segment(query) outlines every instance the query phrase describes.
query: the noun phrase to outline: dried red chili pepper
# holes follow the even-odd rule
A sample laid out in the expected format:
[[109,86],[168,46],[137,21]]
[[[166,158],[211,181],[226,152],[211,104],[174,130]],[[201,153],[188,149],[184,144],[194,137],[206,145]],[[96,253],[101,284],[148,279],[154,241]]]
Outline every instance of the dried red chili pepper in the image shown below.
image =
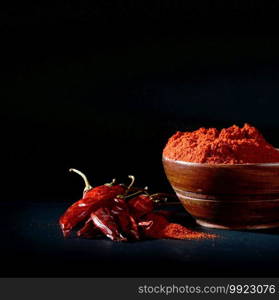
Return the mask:
[[[73,172],[81,176],[84,181],[85,185],[83,192],[83,198],[91,197],[92,194],[94,197],[94,193],[93,188],[89,182],[86,175],[80,171],[76,169],[72,168],[70,168],[69,171],[72,172]],[[114,178],[111,183],[107,183],[104,185],[108,186],[112,186],[114,185],[116,180]]]
[[99,186],[92,188],[84,174],[79,171],[78,170],[78,174],[82,174],[82,176],[85,182],[84,197],[70,206],[63,215],[59,219],[60,226],[65,237],[69,235],[72,229],[79,223],[85,220],[90,216],[91,212],[99,208],[108,206],[112,203],[112,199],[118,195],[125,192],[126,188],[120,185],[115,185],[107,184]]
[[130,238],[138,240],[140,238],[139,235],[138,226],[135,220],[131,214],[130,213],[126,202],[124,198],[124,196],[118,196],[114,198],[114,204],[112,208],[111,212],[115,217],[118,222],[122,232],[129,238],[130,236]]
[[86,238],[93,238],[95,237],[100,233],[99,229],[95,226],[91,218],[91,216],[86,222],[82,228],[77,232],[77,236],[79,237]]
[[133,198],[128,201],[128,206],[132,215],[136,218],[138,219],[139,218],[146,214],[150,213],[154,208],[154,202],[151,196],[150,196],[146,194],[141,194]]
[[150,195],[146,193],[147,192],[143,193],[129,200],[128,203],[129,209],[133,216],[137,219],[138,219],[147,214],[153,211],[155,207],[155,203],[164,201],[164,203],[167,199],[167,198],[171,196],[171,194],[162,193],[158,193]]
[[112,214],[110,209],[106,208],[100,208],[94,212],[91,213],[91,218],[95,226],[100,229],[100,231],[112,240],[119,241],[126,241],[127,239],[121,235],[119,231],[118,226]]
[[140,221],[138,225],[142,228],[144,236],[151,238],[162,238],[162,231],[169,223],[169,222],[164,216],[154,213],[150,213],[144,217],[144,220]]
[[[71,168],[71,171],[75,172],[82,176],[85,183],[83,198],[73,204],[67,210],[59,220],[64,236],[68,236],[71,230],[79,223],[87,220],[84,225],[77,233],[78,237],[89,238],[93,238],[101,233],[113,240],[118,241],[125,241],[128,239],[139,239],[143,237],[152,238],[192,239],[211,238],[216,237],[214,235],[193,231],[181,225],[169,222],[166,217],[173,215],[173,212],[160,210],[153,214],[155,203],[165,201],[174,195],[159,193],[151,195],[147,194],[147,188],[142,189],[132,188],[135,178],[132,176],[128,176],[133,180],[127,188],[121,185],[114,185],[114,180],[112,183],[92,188],[84,174],[77,170]],[[137,191],[133,194],[128,193],[132,191]],[[134,198],[127,200],[130,197]]]

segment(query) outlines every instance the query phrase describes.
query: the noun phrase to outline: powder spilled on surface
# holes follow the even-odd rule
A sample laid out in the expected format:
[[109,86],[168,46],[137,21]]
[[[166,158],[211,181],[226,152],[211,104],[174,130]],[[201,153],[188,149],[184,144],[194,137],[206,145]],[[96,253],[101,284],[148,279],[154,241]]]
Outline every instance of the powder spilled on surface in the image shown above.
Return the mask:
[[169,223],[162,231],[162,238],[179,239],[185,239],[194,240],[205,239],[216,238],[217,236],[213,234],[208,234],[206,233],[193,231],[179,224],[173,223]]
[[192,132],[178,132],[171,137],[168,142],[163,151],[164,157],[176,160],[180,160],[188,162],[206,163],[213,164],[236,164],[259,163],[264,163],[279,162],[279,152],[271,145],[267,142],[259,131],[254,127],[246,124],[241,128],[235,125],[220,131],[215,128],[201,128]]
[[149,238],[160,239],[170,239],[191,240],[212,239],[217,237],[217,235],[200,232],[192,230],[179,224],[174,223],[170,223],[164,216],[154,213],[149,213],[147,216],[142,228],[145,236]]

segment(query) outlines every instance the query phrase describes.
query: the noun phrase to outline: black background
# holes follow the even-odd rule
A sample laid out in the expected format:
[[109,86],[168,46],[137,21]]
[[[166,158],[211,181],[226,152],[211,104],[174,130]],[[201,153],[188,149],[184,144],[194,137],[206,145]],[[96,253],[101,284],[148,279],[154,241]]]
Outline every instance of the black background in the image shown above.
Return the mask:
[[236,124],[241,126],[246,122],[258,127],[272,144],[279,146],[278,128],[279,64],[278,13],[279,1],[264,3],[260,1],[205,1],[104,1],[99,1],[18,3],[11,1],[1,5],[1,110],[2,190],[1,201],[40,202],[66,202],[71,203],[79,197],[83,188],[81,180],[67,171],[71,166],[80,169],[89,175],[93,185],[110,181],[114,176],[125,182],[128,174],[136,175],[137,185],[148,185],[153,191],[171,191],[162,169],[161,154],[167,139],[175,132],[211,126],[220,128]]

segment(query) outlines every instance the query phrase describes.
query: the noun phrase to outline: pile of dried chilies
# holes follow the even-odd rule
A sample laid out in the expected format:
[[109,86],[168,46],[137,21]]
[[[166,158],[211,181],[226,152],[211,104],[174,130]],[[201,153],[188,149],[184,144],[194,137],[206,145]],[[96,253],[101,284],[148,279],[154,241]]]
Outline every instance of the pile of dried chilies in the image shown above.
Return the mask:
[[82,199],[71,205],[61,217],[59,221],[64,237],[68,237],[73,229],[80,225],[82,226],[77,232],[77,236],[84,238],[94,238],[100,235],[104,235],[112,240],[117,241],[139,240],[149,238],[159,239],[163,238],[178,239],[194,239],[211,238],[215,236],[204,233],[193,231],[179,224],[170,223],[167,218],[169,211],[154,211],[155,205],[165,194],[158,194],[148,195],[147,188],[141,189],[133,188],[134,179],[133,175],[128,177],[132,180],[131,185],[127,186],[120,184],[116,184],[114,180],[110,183],[99,186],[93,188],[89,183],[86,176],[81,172],[75,169],[69,169],[84,178],[85,186]]

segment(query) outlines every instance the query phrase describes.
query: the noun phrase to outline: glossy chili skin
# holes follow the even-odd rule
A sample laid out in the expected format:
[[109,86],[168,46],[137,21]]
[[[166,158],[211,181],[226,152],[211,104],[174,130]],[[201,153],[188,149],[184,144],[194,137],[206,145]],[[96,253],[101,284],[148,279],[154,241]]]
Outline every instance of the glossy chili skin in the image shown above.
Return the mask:
[[130,214],[129,209],[125,200],[121,197],[115,197],[114,199],[114,203],[112,207],[111,211],[118,223],[122,232],[124,233],[127,238],[130,238],[135,240],[139,240],[140,238],[138,228],[138,226],[133,216]]
[[124,237],[123,237],[119,230],[119,228],[109,208],[100,208],[94,212],[91,213],[91,218],[95,226],[105,235],[112,240],[117,241],[124,241],[128,240]]
[[94,224],[91,218],[91,216],[86,222],[82,228],[77,232],[77,236],[83,238],[93,238],[97,236],[100,232],[99,230]]
[[142,194],[133,198],[128,201],[128,206],[131,213],[136,219],[138,219],[144,215],[145,215],[153,211],[154,207],[154,203],[152,199],[149,195],[143,194]]
[[163,231],[165,227],[169,224],[169,222],[166,217],[162,215],[154,213],[150,213],[144,217],[143,218],[141,222],[139,222],[139,225],[142,230],[143,235],[148,238],[164,238],[164,233]]
[[60,226],[65,237],[69,236],[72,229],[79,223],[88,219],[92,211],[94,211],[102,207],[110,206],[114,197],[125,192],[125,188],[123,186],[119,185],[110,186],[106,185],[102,185],[94,188],[85,193],[84,197],[70,206],[62,216],[60,217],[59,222]]

